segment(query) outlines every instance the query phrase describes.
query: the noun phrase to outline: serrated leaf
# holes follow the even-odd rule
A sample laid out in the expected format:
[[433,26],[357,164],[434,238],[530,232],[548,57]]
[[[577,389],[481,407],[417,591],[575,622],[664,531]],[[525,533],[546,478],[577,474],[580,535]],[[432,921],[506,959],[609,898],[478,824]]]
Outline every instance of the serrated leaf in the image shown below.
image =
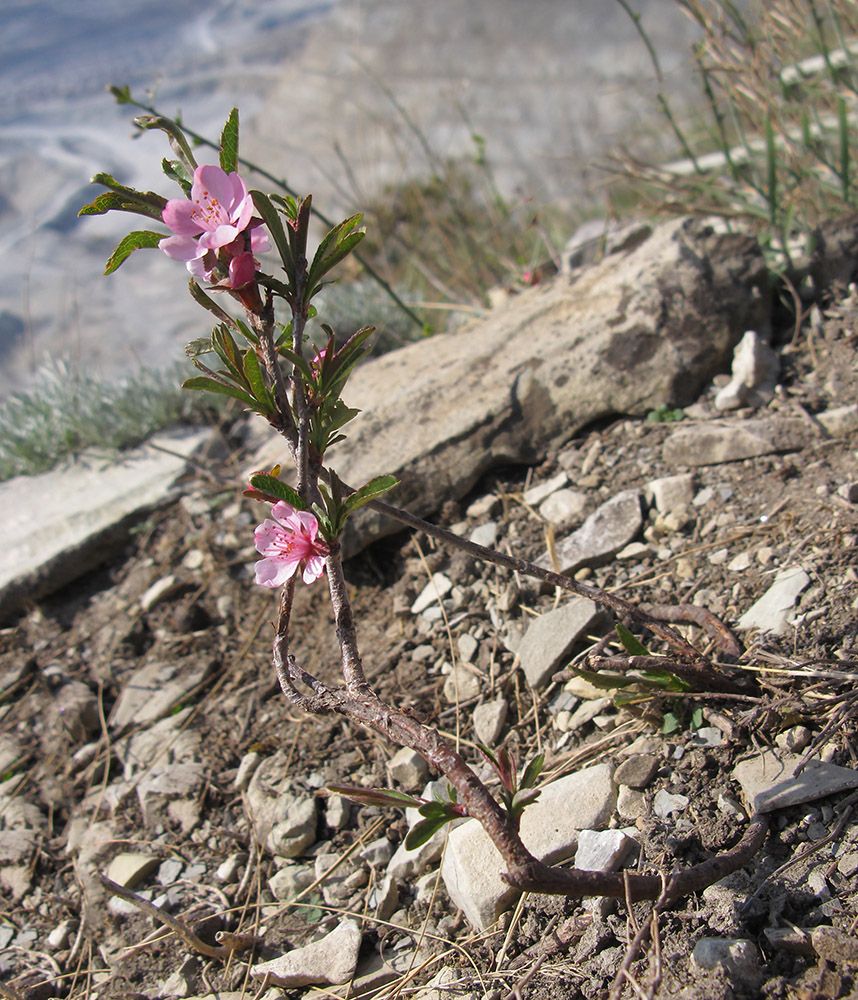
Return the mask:
[[409,832],[405,839],[404,844],[406,850],[414,850],[426,843],[436,832],[449,822],[456,817],[447,815],[429,819],[425,819],[417,823]]
[[273,496],[285,502],[297,510],[307,510],[307,506],[296,490],[278,478],[262,473],[254,473],[250,478],[250,483],[252,487]]
[[214,392],[234,398],[244,403],[253,410],[257,410],[257,403],[251,396],[236,386],[227,385],[217,381],[213,378],[206,376],[197,376],[186,380],[182,385],[183,388]]
[[345,511],[350,514],[375,498],[382,495],[397,486],[400,481],[391,475],[382,475],[373,479],[348,497],[345,502]]
[[634,656],[647,656],[651,655],[649,651],[621,622],[617,622],[615,628],[622,644],[628,654]]
[[163,234],[147,231],[134,231],[122,239],[108,259],[104,273],[108,274],[113,273],[136,249],[157,247],[158,243],[164,238]]
[[236,171],[238,166],[239,120],[238,108],[233,107],[225,124],[220,139],[220,149],[219,160],[221,169],[228,173]]
[[185,352],[187,356],[193,358],[204,354],[213,352],[213,347],[210,338],[197,338],[186,345]]

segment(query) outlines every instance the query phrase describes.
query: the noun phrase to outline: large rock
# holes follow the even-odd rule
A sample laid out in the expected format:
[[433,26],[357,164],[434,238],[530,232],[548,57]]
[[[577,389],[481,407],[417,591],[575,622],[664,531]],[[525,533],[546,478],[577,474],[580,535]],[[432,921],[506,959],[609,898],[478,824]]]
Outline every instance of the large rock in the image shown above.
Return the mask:
[[0,549],[4,556],[0,570],[0,622],[28,599],[44,596],[77,578],[117,552],[127,540],[131,526],[175,495],[174,484],[187,467],[186,458],[211,437],[211,431],[185,428],[159,434],[146,444],[108,461],[94,454],[82,455],[75,463],[34,477],[19,477],[0,484]]
[[[390,501],[423,516],[433,513],[446,499],[463,497],[486,471],[502,463],[539,463],[551,446],[567,439],[588,422],[615,413],[641,415],[662,404],[687,405],[718,371],[728,370],[733,347],[748,327],[765,328],[764,261],[753,239],[735,235],[715,235],[700,222],[684,219],[658,227],[643,244],[566,277],[525,291],[504,308],[463,329],[415,343],[366,364],[354,374],[345,393],[347,403],[364,411],[347,427],[348,442],[334,446],[327,458],[343,480],[357,486],[384,472],[402,479]],[[349,553],[397,528],[371,511],[353,521],[345,544]],[[284,443],[269,436],[254,458],[252,468],[269,467],[287,457]]]

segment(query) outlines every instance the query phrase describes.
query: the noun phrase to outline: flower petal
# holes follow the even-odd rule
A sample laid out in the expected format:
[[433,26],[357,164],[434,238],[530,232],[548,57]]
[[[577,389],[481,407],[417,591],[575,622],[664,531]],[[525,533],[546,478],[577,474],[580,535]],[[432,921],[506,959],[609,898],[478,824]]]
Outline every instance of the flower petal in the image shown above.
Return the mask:
[[189,236],[176,235],[171,237],[166,237],[159,242],[158,246],[166,255],[172,259],[183,261],[191,261],[203,256],[206,248],[201,247],[199,241]]
[[290,562],[266,558],[255,563],[255,582],[259,585],[271,588],[280,587],[294,575],[298,565],[298,561]]
[[194,217],[197,207],[195,203],[186,199],[169,199],[162,211],[162,220],[173,232],[180,236],[198,236],[204,229]]

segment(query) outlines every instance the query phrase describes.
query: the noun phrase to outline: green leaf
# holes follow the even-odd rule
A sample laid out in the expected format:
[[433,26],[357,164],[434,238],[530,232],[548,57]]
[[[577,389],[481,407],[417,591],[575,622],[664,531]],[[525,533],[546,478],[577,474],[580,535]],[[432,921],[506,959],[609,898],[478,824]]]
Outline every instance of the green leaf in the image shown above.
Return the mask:
[[692,686],[672,672],[667,670],[656,669],[644,671],[641,675],[641,680],[649,686],[668,691],[681,692],[690,691]]
[[267,414],[273,413],[275,409],[272,395],[265,381],[256,353],[252,348],[248,348],[244,354],[243,361],[243,371],[248,384],[254,396],[264,409],[260,412]]
[[406,850],[414,850],[426,843],[437,831],[457,817],[444,815],[419,821],[409,832],[405,839],[404,844]]
[[262,473],[254,473],[250,478],[250,484],[254,488],[278,498],[298,510],[307,510],[307,505],[293,488],[278,478]]
[[628,654],[634,656],[647,656],[651,655],[649,651],[621,622],[617,622],[615,627],[622,644]]
[[362,221],[362,214],[356,214],[330,230],[320,243],[308,272],[307,283],[308,293],[305,297],[307,302],[318,290],[318,284],[324,275],[358,245],[365,235],[365,231],[351,232]]
[[576,674],[588,681],[598,688],[608,690],[625,687],[637,683],[637,678],[631,678],[624,675],[609,673],[602,671],[591,671],[581,668],[576,668]]
[[211,338],[197,338],[186,345],[185,352],[187,356],[193,358],[208,353],[212,353],[214,349],[211,342]]
[[680,722],[676,715],[672,712],[666,712],[664,716],[662,731],[663,735],[668,735],[680,729]]
[[236,171],[238,166],[239,118],[238,108],[233,107],[230,113],[220,137],[220,151],[219,160],[221,169],[228,173]]
[[121,87],[116,85],[112,85],[108,88],[110,93],[114,96],[118,104],[122,105],[127,104],[132,102],[130,87],[127,85]]
[[179,184],[186,197],[189,197],[192,187],[192,177],[188,172],[185,166],[181,161],[175,160],[169,160],[165,158],[162,161],[162,169],[167,178]]
[[304,378],[306,382],[312,385],[314,381],[313,373],[307,360],[284,347],[279,348],[280,355],[289,360]]
[[229,375],[240,384],[244,381],[243,364],[240,351],[226,324],[222,324],[212,330],[212,344],[219,358],[227,367]]
[[122,239],[107,262],[104,274],[113,273],[136,249],[157,247],[158,243],[164,238],[163,234],[147,231],[134,231]]
[[250,193],[256,208],[269,230],[274,240],[281,258],[282,264],[291,285],[294,279],[295,265],[295,259],[290,242],[286,235],[278,213],[267,196],[259,191],[253,189]]
[[222,322],[235,327],[236,325],[235,320],[219,305],[209,296],[205,293],[193,277],[189,282],[189,291],[195,301],[218,318]]
[[345,511],[350,514],[373,499],[384,494],[400,483],[393,475],[382,475],[373,479],[348,497],[345,502]]
[[533,787],[538,779],[544,765],[545,755],[543,753],[538,755],[528,764],[520,781],[520,789],[528,789]]
[[232,397],[244,403],[253,410],[257,410],[257,402],[247,393],[236,386],[232,386],[219,382],[213,378],[205,376],[197,376],[184,381],[182,388],[208,391]]
[[422,804],[422,800],[398,791],[383,789],[368,789],[357,786],[344,786],[328,785],[327,790],[332,794],[336,794],[358,803],[362,804],[403,808],[417,808]]
[[97,173],[91,179],[91,183],[108,187],[114,196],[104,193],[100,195],[90,204],[84,207],[78,212],[78,216],[104,214],[112,210],[124,211],[143,215],[161,220],[163,209],[167,200],[153,192],[139,192],[132,188],[119,184],[109,173]]
[[703,710],[702,706],[696,706],[692,712],[690,725],[692,729],[698,730],[703,726],[704,722]]

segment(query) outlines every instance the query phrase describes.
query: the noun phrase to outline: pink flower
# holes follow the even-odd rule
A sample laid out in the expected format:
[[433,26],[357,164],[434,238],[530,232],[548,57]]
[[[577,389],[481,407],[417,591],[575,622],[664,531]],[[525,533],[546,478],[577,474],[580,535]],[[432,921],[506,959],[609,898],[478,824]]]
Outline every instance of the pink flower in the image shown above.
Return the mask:
[[292,577],[300,565],[304,566],[302,577],[305,583],[310,584],[324,573],[328,546],[317,537],[319,530],[317,519],[309,512],[296,510],[285,502],[279,500],[272,508],[273,520],[267,519],[255,529],[255,544],[259,553],[265,557],[255,564],[256,584],[272,588],[281,586]]
[[217,166],[196,167],[190,199],[170,199],[162,211],[163,222],[176,234],[160,241],[159,248],[172,259],[185,261],[190,274],[212,281],[218,263],[228,269],[228,273],[219,284],[226,288],[237,289],[253,281],[257,263],[252,255],[269,249],[267,235],[260,228],[261,220],[253,216],[254,206],[243,181],[236,172],[228,174]]

